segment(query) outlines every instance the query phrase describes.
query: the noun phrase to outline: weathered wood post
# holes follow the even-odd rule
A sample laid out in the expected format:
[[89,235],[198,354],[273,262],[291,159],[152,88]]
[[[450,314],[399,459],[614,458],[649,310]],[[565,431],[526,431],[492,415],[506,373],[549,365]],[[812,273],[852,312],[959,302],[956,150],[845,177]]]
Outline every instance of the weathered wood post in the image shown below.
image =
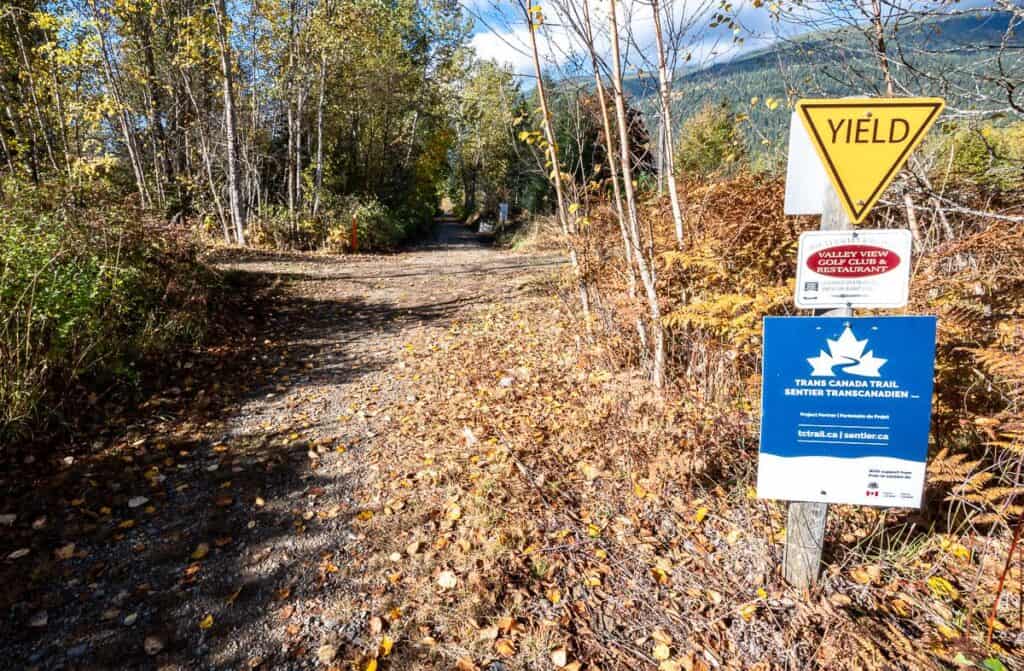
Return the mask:
[[[801,589],[810,587],[816,582],[820,567],[828,508],[828,504],[813,502],[793,502],[789,505],[787,521],[783,571],[785,580],[790,584]],[[844,210],[834,187],[826,181],[820,230],[848,230],[854,228]],[[853,311],[850,307],[819,311],[822,316],[853,316]]]

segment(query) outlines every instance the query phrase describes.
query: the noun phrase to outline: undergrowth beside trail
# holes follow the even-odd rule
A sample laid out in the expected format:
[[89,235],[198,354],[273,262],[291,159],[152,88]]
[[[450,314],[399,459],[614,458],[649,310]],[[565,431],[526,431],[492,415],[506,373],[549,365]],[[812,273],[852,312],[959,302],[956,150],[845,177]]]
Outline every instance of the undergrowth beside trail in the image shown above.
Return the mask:
[[197,342],[206,331],[209,292],[217,281],[198,261],[199,249],[185,231],[161,225],[105,192],[74,196],[58,188],[17,187],[17,193],[7,193],[0,215],[0,442],[23,437],[55,424],[76,421],[69,408],[79,411],[114,387],[139,382],[141,361],[170,351],[173,346]]

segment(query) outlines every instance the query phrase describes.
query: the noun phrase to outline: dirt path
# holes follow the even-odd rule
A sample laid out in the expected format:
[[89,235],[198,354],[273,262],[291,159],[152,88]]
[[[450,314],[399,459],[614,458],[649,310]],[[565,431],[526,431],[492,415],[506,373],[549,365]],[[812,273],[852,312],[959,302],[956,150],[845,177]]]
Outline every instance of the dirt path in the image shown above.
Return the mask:
[[166,362],[174,382],[137,408],[126,408],[105,431],[25,465],[17,477],[0,475],[0,592],[1,668],[76,669],[143,668],[178,669],[321,669],[332,652],[361,644],[374,597],[343,581],[340,567],[360,554],[360,533],[350,522],[369,505],[352,494],[377,472],[360,464],[360,452],[390,429],[390,404],[411,394],[398,354],[413,341],[423,344],[484,305],[513,300],[560,262],[556,257],[518,255],[485,247],[464,226],[442,221],[433,243],[396,255],[343,257],[290,254],[225,255],[219,266],[242,278],[240,292],[258,287],[233,342],[204,350],[185,360]]

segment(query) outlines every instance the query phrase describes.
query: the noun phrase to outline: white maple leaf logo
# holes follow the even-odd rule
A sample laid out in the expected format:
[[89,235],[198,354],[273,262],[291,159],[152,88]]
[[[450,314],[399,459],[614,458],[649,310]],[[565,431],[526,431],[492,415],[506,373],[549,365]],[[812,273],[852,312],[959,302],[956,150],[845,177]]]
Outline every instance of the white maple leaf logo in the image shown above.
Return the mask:
[[887,359],[875,357],[872,350],[864,353],[868,340],[857,340],[850,327],[846,326],[838,340],[827,339],[829,351],[820,350],[819,356],[806,359],[812,367],[811,376],[830,377],[835,377],[834,368],[838,368],[840,372],[863,377],[880,377],[880,368],[886,363]]

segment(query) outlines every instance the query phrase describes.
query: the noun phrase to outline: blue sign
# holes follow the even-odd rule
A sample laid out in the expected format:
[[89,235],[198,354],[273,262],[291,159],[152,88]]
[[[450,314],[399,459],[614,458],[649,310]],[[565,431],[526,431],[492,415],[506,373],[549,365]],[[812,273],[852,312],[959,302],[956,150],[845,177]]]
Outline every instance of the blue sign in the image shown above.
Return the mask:
[[929,438],[936,334],[936,317],[769,317],[764,320],[761,438],[758,471],[759,498],[920,508]]

